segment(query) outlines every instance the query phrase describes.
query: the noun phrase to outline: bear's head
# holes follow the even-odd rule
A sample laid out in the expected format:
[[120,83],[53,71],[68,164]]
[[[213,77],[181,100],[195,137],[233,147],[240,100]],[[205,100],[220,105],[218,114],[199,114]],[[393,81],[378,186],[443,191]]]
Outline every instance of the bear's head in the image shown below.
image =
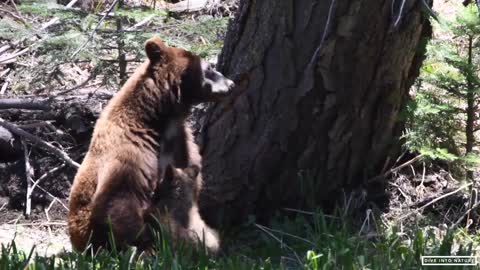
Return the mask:
[[148,70],[150,79],[152,78],[157,88],[167,90],[174,94],[176,99],[183,104],[192,105],[204,102],[213,101],[227,94],[233,88],[234,83],[212,67],[198,56],[191,52],[183,49],[171,47],[164,44],[159,37],[153,37],[146,41],[145,45],[145,49],[149,62]]

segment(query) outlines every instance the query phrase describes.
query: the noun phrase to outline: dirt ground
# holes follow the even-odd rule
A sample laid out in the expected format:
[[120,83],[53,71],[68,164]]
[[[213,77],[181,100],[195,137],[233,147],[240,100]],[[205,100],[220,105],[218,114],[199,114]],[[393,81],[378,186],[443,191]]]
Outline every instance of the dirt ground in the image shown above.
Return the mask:
[[57,254],[63,251],[71,251],[71,246],[66,229],[66,217],[67,211],[65,207],[66,201],[55,201],[50,208],[43,208],[38,207],[32,210],[31,216],[27,219],[22,211],[9,209],[5,201],[0,199],[0,202],[4,201],[0,209],[0,244],[6,246],[11,244],[13,239],[18,249],[27,253],[35,246],[34,252],[39,255],[46,256]]

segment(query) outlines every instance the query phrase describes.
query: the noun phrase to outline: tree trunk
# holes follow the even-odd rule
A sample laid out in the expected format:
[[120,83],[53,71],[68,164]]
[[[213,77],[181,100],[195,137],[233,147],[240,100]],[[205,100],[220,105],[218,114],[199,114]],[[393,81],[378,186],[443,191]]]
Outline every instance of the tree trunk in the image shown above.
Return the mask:
[[[120,84],[118,85],[122,85],[126,82],[127,76],[126,72],[127,66],[126,55],[124,49],[124,36],[122,23],[122,19],[123,19],[121,15],[116,15],[117,44],[118,56],[119,74],[119,78]],[[118,5],[117,8],[120,9],[123,7],[123,0],[120,0],[117,5]]]
[[[465,144],[466,152],[466,157],[473,152],[473,147],[475,143],[474,131],[475,115],[475,89],[473,85],[473,79],[471,74],[468,74],[467,79],[467,104],[466,113],[467,115],[465,132],[466,138],[466,146]],[[470,69],[473,64],[473,36],[470,35],[468,38],[468,63]],[[474,182],[474,172],[468,165],[466,171],[466,176],[467,180]]]
[[202,134],[202,152],[204,159],[205,188],[201,198],[203,214],[210,223],[229,223],[244,220],[248,215],[267,216],[282,207],[313,207],[323,202],[332,202],[340,197],[340,191],[366,183],[367,179],[378,174],[395,153],[397,139],[400,129],[398,115],[408,96],[408,91],[417,75],[423,58],[426,41],[430,34],[430,25],[421,11],[423,1],[339,0],[293,0],[289,1],[267,0],[242,0],[235,21],[231,23],[219,63],[219,69],[234,79],[244,78],[242,90],[212,108]]

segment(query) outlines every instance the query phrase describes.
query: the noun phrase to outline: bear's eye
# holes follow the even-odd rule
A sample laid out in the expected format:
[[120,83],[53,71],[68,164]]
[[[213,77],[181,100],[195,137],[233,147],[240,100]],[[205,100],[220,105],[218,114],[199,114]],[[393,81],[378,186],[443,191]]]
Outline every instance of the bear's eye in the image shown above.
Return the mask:
[[204,60],[201,60],[201,66],[202,70],[206,71],[208,70],[212,70],[213,67],[212,66],[210,63]]

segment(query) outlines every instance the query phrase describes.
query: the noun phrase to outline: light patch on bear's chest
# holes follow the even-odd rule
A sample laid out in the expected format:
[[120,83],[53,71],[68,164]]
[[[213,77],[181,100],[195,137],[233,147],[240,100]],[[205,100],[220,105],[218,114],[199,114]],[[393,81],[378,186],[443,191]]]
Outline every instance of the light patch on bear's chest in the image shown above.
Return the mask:
[[170,141],[177,136],[178,136],[180,127],[179,121],[177,120],[173,120],[169,122],[165,130],[164,135],[166,141]]
[[162,174],[164,173],[166,168],[169,164],[173,164],[174,160],[172,151],[166,151],[166,143],[170,143],[168,141],[164,140],[160,145],[160,153],[158,159],[158,167]]
[[160,146],[160,154],[158,160],[158,164],[160,171],[164,172],[166,167],[170,164],[173,164],[174,160],[173,155],[173,150],[174,146],[170,145],[165,145],[174,143],[174,138],[179,135],[179,130],[181,126],[177,120],[171,120],[166,127],[164,133],[164,138]]

